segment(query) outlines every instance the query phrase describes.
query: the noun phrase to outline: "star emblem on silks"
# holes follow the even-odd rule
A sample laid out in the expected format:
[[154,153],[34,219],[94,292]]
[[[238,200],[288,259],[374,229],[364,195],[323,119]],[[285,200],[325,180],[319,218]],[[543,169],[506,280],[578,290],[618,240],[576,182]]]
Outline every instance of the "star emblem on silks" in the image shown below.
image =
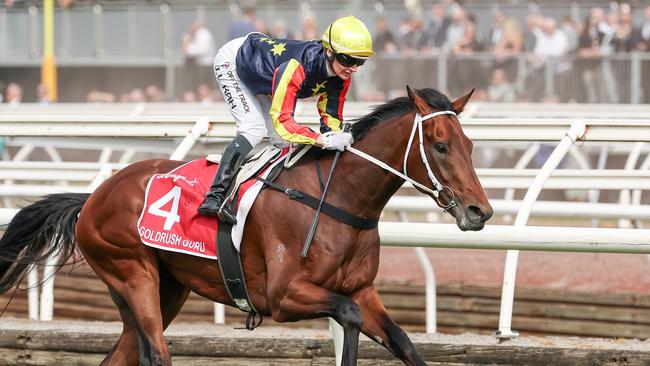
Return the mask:
[[286,49],[285,47],[286,43],[281,43],[274,45],[271,51],[275,56],[280,56]]
[[311,95],[316,95],[321,89],[325,89],[325,84],[326,86],[327,81],[323,81],[322,83],[317,83],[315,87],[313,88],[312,89],[313,94]]
[[264,38],[260,38],[260,42],[264,42],[270,45],[276,44],[274,43],[276,42],[272,39],[267,37],[262,37]]

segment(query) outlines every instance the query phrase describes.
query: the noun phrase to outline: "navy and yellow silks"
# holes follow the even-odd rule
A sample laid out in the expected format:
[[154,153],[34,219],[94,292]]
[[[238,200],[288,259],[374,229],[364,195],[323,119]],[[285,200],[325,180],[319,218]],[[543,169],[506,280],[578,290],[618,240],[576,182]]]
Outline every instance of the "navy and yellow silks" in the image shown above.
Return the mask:
[[345,81],[336,76],[329,76],[327,70],[327,54],[320,41],[303,41],[272,39],[261,33],[251,33],[239,49],[236,61],[238,75],[249,89],[255,94],[270,95],[272,101],[270,113],[273,124],[279,136],[284,139],[296,143],[313,144],[319,134],[309,128],[297,124],[294,118],[295,107],[297,99],[318,96],[317,106],[321,119],[320,133],[341,130],[343,107],[351,79]]

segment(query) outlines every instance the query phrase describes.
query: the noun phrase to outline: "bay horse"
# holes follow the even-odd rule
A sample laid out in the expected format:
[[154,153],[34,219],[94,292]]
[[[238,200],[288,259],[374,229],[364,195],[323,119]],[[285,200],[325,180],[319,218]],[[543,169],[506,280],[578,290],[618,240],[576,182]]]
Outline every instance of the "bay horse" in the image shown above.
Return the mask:
[[[65,264],[78,248],[89,265],[106,285],[123,321],[123,332],[101,365],[171,365],[171,357],[162,332],[177,315],[191,291],[216,302],[234,306],[223,284],[218,261],[161,250],[143,245],[138,234],[137,221],[143,207],[145,189],[151,175],[169,172],[183,162],[160,159],[137,162],[116,173],[90,194],[53,194],[20,210],[10,223],[0,242],[0,293],[4,293],[18,284],[32,264],[42,264],[50,255],[58,255],[60,265]],[[356,365],[359,331],[381,344],[407,365],[425,365],[407,335],[389,316],[373,284],[379,265],[380,240],[377,229],[358,229],[323,215],[307,259],[300,258],[300,252],[315,210],[287,198],[282,192],[266,189],[261,192],[249,213],[241,248],[241,259],[251,300],[258,311],[280,323],[322,317],[332,317],[344,328],[343,365]],[[460,230],[481,230],[492,214],[492,209],[474,170],[471,158],[472,143],[463,132],[457,117],[471,96],[471,92],[452,103],[444,94],[432,89],[413,90],[407,86],[407,96],[387,102],[353,124],[354,149],[365,152],[414,180],[417,187],[430,195],[436,178],[444,188],[436,202],[453,216]],[[340,157],[326,202],[361,218],[378,219],[387,202],[405,180],[351,153],[345,152]],[[305,157],[293,167],[281,173],[275,181],[319,198],[321,190],[313,157]],[[329,151],[317,161],[322,171],[329,171],[335,155]],[[420,118],[423,133],[414,135],[415,130],[416,118]]]

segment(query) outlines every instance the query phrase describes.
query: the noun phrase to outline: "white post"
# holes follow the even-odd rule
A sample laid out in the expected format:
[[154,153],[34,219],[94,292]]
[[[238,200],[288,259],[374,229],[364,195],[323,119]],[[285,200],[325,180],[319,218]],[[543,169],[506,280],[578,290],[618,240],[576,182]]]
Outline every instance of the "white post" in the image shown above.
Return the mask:
[[27,279],[28,283],[28,312],[30,320],[39,320],[39,290],[37,285],[38,283],[38,269],[35,265],[31,265],[28,271],[28,275]]
[[51,321],[53,317],[53,310],[54,296],[53,292],[54,280],[54,274],[56,270],[55,264],[57,261],[57,256],[51,256],[47,261],[44,267],[40,306],[40,321]]
[[437,332],[437,316],[436,312],[437,308],[436,291],[436,284],[435,273],[424,248],[420,247],[414,248],[421,266],[424,271],[426,280],[425,284],[426,310],[426,334],[432,334]]
[[204,116],[199,118],[195,123],[186,136],[177,147],[173,153],[171,154],[170,159],[175,160],[182,160],[192,148],[198,139],[206,133],[208,132],[210,126],[210,122],[209,118]]
[[[564,157],[576,140],[584,136],[586,132],[586,127],[584,122],[580,121],[572,123],[571,127],[545,163],[533,181],[522,202],[521,207],[515,220],[514,226],[526,226],[531,210],[532,206],[537,198],[545,182]],[[499,339],[503,339],[514,338],[518,336],[517,332],[511,330],[512,315],[517,264],[519,251],[515,250],[507,250],[502,291],[499,324],[499,328],[494,335]]]
[[329,317],[329,323],[332,334],[334,345],[336,365],[341,366],[342,360],[342,355],[344,339],[344,332],[343,327],[339,324],[333,319]]
[[[627,171],[631,171],[635,170],[636,165],[639,159],[644,147],[645,143],[641,142],[636,142],[626,161],[624,169]],[[619,203],[624,205],[630,204],[630,190],[621,190],[619,194]],[[618,219],[618,228],[631,228],[632,224],[631,220],[627,219]]]
[[214,306],[214,323],[217,324],[221,324],[221,325],[225,324],[225,307],[223,304],[219,303],[215,303]]
[[[437,307],[436,292],[436,281],[434,269],[423,247],[416,247],[414,249],[422,269],[425,275],[426,323],[426,333],[432,334],[437,332],[437,317],[436,311]],[[399,215],[400,221],[405,222],[409,221],[406,212],[400,210]]]

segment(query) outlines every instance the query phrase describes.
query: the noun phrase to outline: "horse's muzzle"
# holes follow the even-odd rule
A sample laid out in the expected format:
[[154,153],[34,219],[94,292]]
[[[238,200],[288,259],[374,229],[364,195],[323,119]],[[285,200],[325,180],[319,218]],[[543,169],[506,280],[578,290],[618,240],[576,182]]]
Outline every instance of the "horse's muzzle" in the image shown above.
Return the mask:
[[490,206],[486,207],[480,204],[470,204],[463,207],[463,209],[456,207],[452,210],[456,212],[451,212],[456,219],[458,227],[463,231],[471,230],[476,231],[482,230],[485,224],[485,222],[491,218],[493,214],[493,210]]

